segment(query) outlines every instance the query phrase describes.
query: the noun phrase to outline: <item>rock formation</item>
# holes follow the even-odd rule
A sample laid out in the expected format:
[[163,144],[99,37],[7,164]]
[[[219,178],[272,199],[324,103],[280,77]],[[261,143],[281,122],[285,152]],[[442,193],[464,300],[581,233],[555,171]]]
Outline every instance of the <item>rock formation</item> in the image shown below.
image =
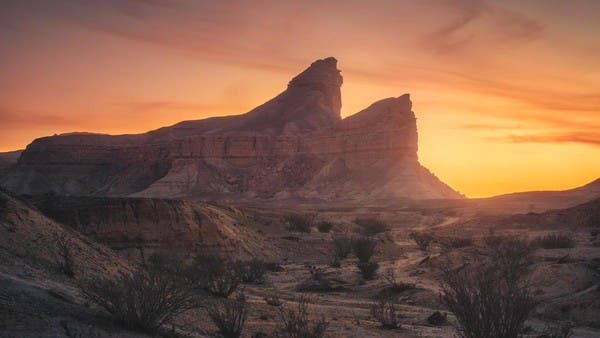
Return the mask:
[[386,200],[400,198],[426,199],[433,198],[459,198],[463,197],[440,181],[418,162],[416,120],[408,94],[379,101],[353,116],[341,120],[341,76],[334,57],[313,62],[310,67],[290,81],[286,90],[268,102],[242,115],[183,122],[143,134],[118,136],[78,133],[40,138],[28,146],[17,163],[0,181],[3,187],[19,193],[34,194],[53,193],[65,195],[121,196],[246,200],[263,199],[296,200]]
[[200,202],[164,199],[131,198],[78,197],[42,195],[34,197],[30,202],[38,209],[56,222],[67,226],[97,241],[134,260],[149,256],[155,252],[176,252],[188,255],[201,254],[216,254],[239,258],[244,257],[259,257],[263,259],[270,259],[278,253],[263,235],[257,234],[255,230],[247,226],[247,215],[234,208],[217,206]]

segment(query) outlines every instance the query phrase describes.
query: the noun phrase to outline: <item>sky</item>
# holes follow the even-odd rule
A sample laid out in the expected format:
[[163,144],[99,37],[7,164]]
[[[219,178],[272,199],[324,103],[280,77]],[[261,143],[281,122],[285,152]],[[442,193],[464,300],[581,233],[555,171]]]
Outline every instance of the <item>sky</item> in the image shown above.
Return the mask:
[[0,151],[21,149],[38,137],[73,131],[85,131],[115,134],[143,132],[185,120],[244,113],[282,92],[290,79],[314,61],[329,56],[336,57],[344,79],[342,116],[352,115],[378,99],[410,93],[419,128],[419,160],[442,180],[468,197],[480,197],[520,191],[565,189],[580,186],[600,176],[600,1],[513,0],[329,1],[306,1],[60,0],[3,0],[0,4]]

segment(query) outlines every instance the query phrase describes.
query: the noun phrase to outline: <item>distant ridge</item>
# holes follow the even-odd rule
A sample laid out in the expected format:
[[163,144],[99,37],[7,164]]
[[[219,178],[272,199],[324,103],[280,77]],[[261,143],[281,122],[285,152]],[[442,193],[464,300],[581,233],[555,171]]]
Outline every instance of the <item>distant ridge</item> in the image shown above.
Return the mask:
[[418,146],[416,121],[409,94],[379,100],[355,115],[344,119],[340,118],[342,77],[334,57],[314,61],[309,67],[291,80],[285,90],[274,98],[245,114],[184,122],[142,134],[116,136],[82,133],[73,133],[37,139],[23,152],[16,165],[0,178],[0,185],[14,192],[33,195],[49,193],[64,195],[176,198],[188,198],[247,201],[258,199],[330,201],[389,201],[401,198],[424,199],[459,199],[464,197],[438,179],[418,162],[417,151]]

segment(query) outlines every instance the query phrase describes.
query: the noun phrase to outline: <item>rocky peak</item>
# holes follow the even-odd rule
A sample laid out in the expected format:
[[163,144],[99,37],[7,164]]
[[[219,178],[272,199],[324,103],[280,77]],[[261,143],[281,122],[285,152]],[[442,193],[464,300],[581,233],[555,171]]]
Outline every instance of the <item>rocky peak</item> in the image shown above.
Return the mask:
[[348,129],[363,128],[367,126],[371,128],[378,129],[382,128],[385,129],[395,128],[399,126],[404,126],[408,127],[416,132],[416,119],[412,110],[412,104],[409,94],[405,94],[398,97],[392,97],[380,100],[372,104],[365,109],[343,120],[343,128]]
[[330,117],[335,121],[340,120],[341,106],[341,93],[340,88],[343,82],[341,72],[337,67],[337,60],[331,56],[327,58],[318,60],[314,62],[305,70],[291,80],[288,85],[288,91],[292,93],[302,95],[319,93],[321,95],[320,99],[323,109],[330,112]]
[[337,60],[331,56],[327,58],[318,60],[314,62],[305,70],[293,78],[289,83],[288,88],[296,86],[302,87],[305,86],[311,87],[312,86],[330,86],[339,88],[342,84],[343,80],[339,70],[337,68]]
[[286,90],[273,99],[243,115],[234,124],[236,130],[264,131],[275,134],[295,134],[331,128],[337,125],[341,119],[341,87],[343,80],[337,67],[337,59],[331,57],[315,61],[306,69],[290,81]]

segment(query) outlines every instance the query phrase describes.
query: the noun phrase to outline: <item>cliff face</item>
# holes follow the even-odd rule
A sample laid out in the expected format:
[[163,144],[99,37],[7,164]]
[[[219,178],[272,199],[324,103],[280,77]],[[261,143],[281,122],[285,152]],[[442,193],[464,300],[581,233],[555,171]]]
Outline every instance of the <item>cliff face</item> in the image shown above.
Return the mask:
[[38,139],[28,146],[13,169],[0,180],[0,184],[10,190],[30,194],[53,192],[57,194],[160,197],[184,197],[248,199],[258,198],[346,200],[383,199],[403,197],[418,198],[458,198],[462,197],[439,180],[418,163],[416,122],[409,95],[381,100],[362,111],[345,119],[340,118],[342,78],[333,57],[313,62],[310,67],[290,81],[286,90],[273,99],[243,115],[184,122],[144,134],[115,136],[86,134],[69,134]]

